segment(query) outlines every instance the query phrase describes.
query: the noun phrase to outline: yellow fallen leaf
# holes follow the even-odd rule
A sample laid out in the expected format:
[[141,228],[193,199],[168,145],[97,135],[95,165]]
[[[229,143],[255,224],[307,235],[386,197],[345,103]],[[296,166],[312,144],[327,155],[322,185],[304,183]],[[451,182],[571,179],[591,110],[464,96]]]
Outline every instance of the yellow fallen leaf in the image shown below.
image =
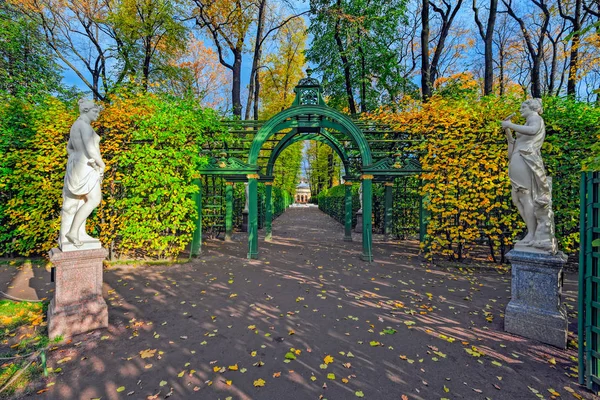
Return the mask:
[[253,382],[253,385],[256,387],[261,387],[265,386],[266,383],[267,382],[262,379],[258,379]]
[[235,365],[229,366],[228,369],[232,371],[236,371],[238,370],[238,366],[236,363]]
[[232,380],[227,380],[224,382],[228,385],[231,385],[232,384]]
[[139,352],[140,356],[142,359],[154,357],[157,350],[155,349],[147,349]]
[[549,390],[548,388],[548,392],[553,396],[560,397],[560,394],[553,389],[554,388],[550,388]]
[[334,360],[332,356],[330,355],[326,355],[328,356],[324,357],[324,362],[325,364],[329,364],[333,363]]

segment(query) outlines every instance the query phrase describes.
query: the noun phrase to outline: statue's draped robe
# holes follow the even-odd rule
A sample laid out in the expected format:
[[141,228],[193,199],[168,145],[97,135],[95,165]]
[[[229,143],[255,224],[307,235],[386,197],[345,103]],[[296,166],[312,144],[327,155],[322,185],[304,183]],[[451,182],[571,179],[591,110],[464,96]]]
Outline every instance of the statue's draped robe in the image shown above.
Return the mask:
[[82,196],[91,192],[94,187],[100,182],[100,176],[97,170],[91,166],[93,160],[89,160],[83,155],[79,153],[69,155],[64,181],[65,187],[69,193],[75,196]]
[[[543,161],[541,154],[541,148],[545,138],[545,126],[542,120],[539,132],[534,135],[527,148],[523,149],[516,149],[511,158],[509,168],[509,176],[513,190],[531,190],[533,200],[540,206],[546,206],[550,201],[550,190],[548,180],[545,171]],[[524,163],[530,173],[527,177],[514,173],[516,164],[521,162]]]

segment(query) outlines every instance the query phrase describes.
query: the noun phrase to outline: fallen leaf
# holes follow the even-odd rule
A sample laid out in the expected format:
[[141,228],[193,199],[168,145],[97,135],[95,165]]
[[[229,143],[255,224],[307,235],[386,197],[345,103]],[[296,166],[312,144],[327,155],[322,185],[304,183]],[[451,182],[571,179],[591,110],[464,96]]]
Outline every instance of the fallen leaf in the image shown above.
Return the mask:
[[140,356],[142,359],[154,357],[157,350],[155,349],[148,349],[140,351]]
[[253,382],[253,385],[256,387],[261,387],[265,386],[266,381],[265,381],[262,379],[258,379]]

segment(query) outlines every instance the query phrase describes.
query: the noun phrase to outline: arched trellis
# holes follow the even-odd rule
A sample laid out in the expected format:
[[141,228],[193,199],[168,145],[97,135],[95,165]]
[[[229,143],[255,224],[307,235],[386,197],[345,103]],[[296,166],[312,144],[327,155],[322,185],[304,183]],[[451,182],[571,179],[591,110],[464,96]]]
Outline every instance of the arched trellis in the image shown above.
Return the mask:
[[[302,104],[302,90],[310,90],[312,85],[305,88],[300,85],[296,88],[298,104],[275,115],[259,130],[252,143],[248,157],[248,165],[256,165],[261,148],[268,139],[279,132],[286,129],[296,129],[295,134],[314,131],[316,129],[334,129],[349,138],[357,148],[363,168],[368,168],[372,163],[372,159],[370,147],[360,129],[345,115],[318,102],[322,101],[320,90],[320,86],[316,85],[317,104]],[[362,175],[363,204],[362,215],[362,251],[361,258],[366,261],[372,261],[372,175]],[[257,186],[259,174],[248,175],[249,200],[248,229],[248,259],[258,258],[258,215]],[[271,240],[271,223],[270,218],[272,214],[270,197],[272,191],[271,184],[266,187],[266,214],[267,220],[265,226],[267,230],[266,239]],[[336,140],[330,142],[338,154],[344,154],[345,148]],[[351,215],[351,202],[346,201],[346,213]],[[346,224],[346,240],[352,236],[348,231],[348,224]]]
[[[265,199],[264,226],[266,230],[266,240],[271,240],[273,167],[281,152],[291,144],[301,140],[318,140],[332,147],[344,163],[346,185],[345,196],[345,231],[344,240],[352,240],[352,181],[361,180],[363,188],[363,212],[357,215],[362,234],[362,260],[372,261],[373,256],[371,248],[372,214],[372,185],[374,180],[386,184],[385,218],[386,234],[391,226],[391,183],[396,176],[419,173],[421,167],[413,163],[419,157],[406,151],[415,142],[415,138],[394,130],[382,123],[360,122],[326,106],[322,96],[320,83],[309,76],[301,80],[294,90],[296,95],[293,105],[266,121],[230,121],[225,123],[231,133],[237,136],[237,140],[220,149],[206,149],[213,156],[207,165],[198,168],[201,175],[219,175],[226,179],[226,239],[231,237],[232,231],[231,215],[233,185],[237,182],[248,182],[247,196],[248,212],[244,214],[248,233],[248,258],[258,258],[258,181],[265,183]],[[191,250],[192,255],[200,254],[201,220],[199,220]],[[263,145],[268,141],[278,143],[272,150]],[[201,198],[197,197],[198,210],[201,218],[202,203]],[[239,157],[247,157],[247,162],[243,162]]]
[[338,140],[334,136],[322,129],[320,133],[302,134],[295,130],[288,133],[277,145],[272,151],[267,164],[266,171],[267,176],[272,176],[275,162],[281,153],[288,147],[294,143],[307,140],[314,140],[326,144],[336,152],[342,161],[346,176],[350,176],[349,163],[349,158],[347,152]]

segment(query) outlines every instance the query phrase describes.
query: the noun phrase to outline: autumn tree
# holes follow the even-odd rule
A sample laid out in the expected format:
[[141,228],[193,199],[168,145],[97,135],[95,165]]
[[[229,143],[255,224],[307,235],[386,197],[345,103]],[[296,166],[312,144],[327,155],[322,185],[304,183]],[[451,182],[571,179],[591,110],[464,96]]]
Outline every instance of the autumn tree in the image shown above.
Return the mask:
[[177,18],[184,12],[179,1],[165,0],[120,0],[108,12],[107,21],[111,24],[117,40],[123,50],[120,55],[126,67],[125,71],[141,78],[143,87],[147,90],[152,75],[160,78],[169,74],[168,69],[171,59],[181,50],[185,48],[187,39],[186,28]]
[[521,55],[524,51],[522,41],[518,39],[518,27],[515,21],[505,13],[498,14],[498,22],[493,37],[493,43],[495,51],[494,63],[498,80],[498,92],[501,97],[506,93],[507,89],[511,82],[516,82],[523,81],[523,86],[525,86],[525,82],[519,78],[525,68],[523,65],[523,59]]
[[296,19],[279,31],[276,37],[278,41],[276,52],[269,54],[265,57],[264,67],[260,72],[263,88],[260,98],[260,115],[261,119],[267,119],[290,106],[294,98],[293,89],[304,75],[303,70],[305,63],[304,53],[306,41],[306,28],[303,19]]
[[[252,109],[254,119],[257,120],[259,113],[259,102],[261,91],[261,76],[258,69],[264,68],[262,61],[263,48],[270,36],[282,29],[288,29],[292,26],[297,29],[306,30],[304,22],[298,23],[299,17],[309,12],[304,12],[281,18],[276,10],[267,10],[267,0],[259,0],[258,7],[258,15],[254,45],[254,49],[250,73],[250,77],[245,115],[245,119],[250,119],[250,113]],[[273,17],[268,21],[269,25],[267,27],[266,16],[267,11],[271,11]]]

